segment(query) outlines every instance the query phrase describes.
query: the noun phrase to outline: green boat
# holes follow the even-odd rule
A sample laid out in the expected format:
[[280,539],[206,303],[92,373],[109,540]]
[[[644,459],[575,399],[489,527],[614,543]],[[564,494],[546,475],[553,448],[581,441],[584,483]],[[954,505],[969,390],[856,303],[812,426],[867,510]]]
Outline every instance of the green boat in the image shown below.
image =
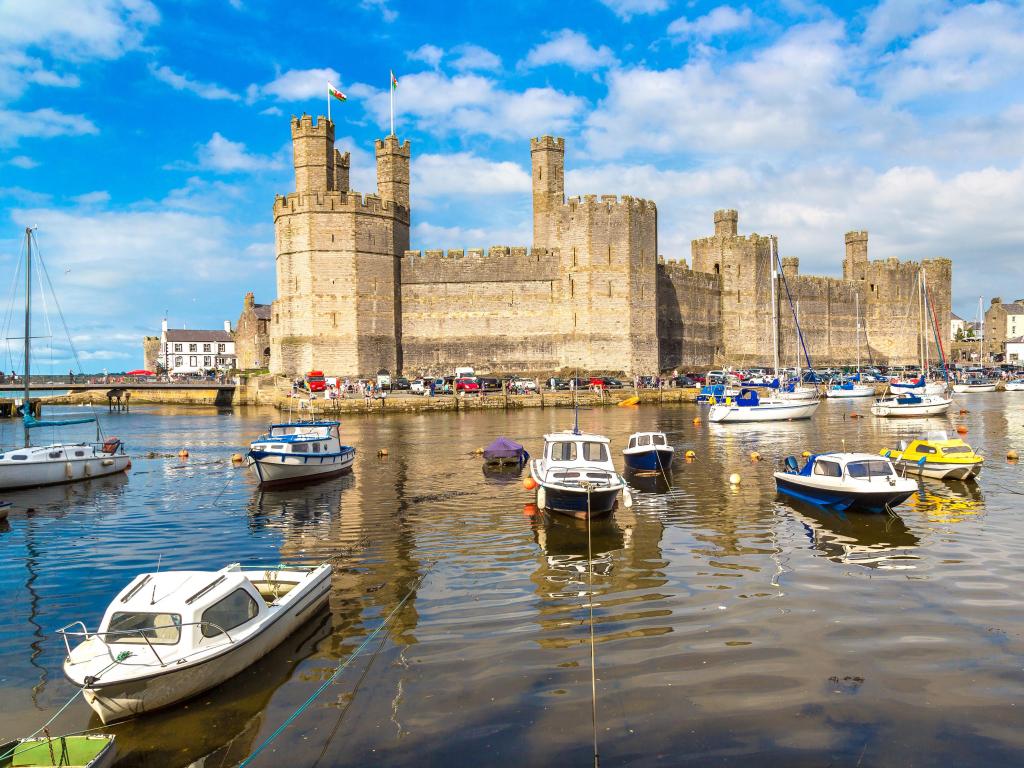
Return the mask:
[[115,753],[114,744],[115,736],[106,734],[78,735],[24,739],[11,741],[0,746],[0,768],[38,768],[59,766],[63,768],[107,768],[113,764]]

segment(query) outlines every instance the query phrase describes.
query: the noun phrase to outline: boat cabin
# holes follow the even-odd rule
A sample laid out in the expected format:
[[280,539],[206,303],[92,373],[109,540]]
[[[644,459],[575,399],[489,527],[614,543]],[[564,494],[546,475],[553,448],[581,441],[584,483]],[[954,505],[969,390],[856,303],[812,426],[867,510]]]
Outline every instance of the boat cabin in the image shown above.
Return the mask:
[[253,442],[252,448],[267,452],[280,453],[309,454],[338,453],[340,443],[340,422],[332,421],[319,421],[315,422],[301,422],[271,425],[267,434],[262,435]]
[[896,477],[896,472],[888,457],[864,453],[829,453],[810,456],[803,467],[800,467],[795,457],[791,456],[785,460],[787,471],[805,477],[813,477],[865,479]]
[[644,432],[633,434],[629,440],[627,449],[646,448],[665,448],[667,443],[665,434],[660,432]]
[[573,485],[583,482],[608,483],[618,478],[611,459],[608,438],[584,433],[565,432],[545,435],[544,458],[549,478],[563,485]]

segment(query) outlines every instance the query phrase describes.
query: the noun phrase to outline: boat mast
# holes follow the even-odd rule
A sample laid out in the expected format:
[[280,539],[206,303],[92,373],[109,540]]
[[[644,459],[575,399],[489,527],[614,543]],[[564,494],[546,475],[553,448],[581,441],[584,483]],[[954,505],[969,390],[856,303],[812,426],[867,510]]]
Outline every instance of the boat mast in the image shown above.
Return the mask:
[[855,293],[855,308],[856,330],[856,344],[857,364],[858,384],[860,380],[861,366],[861,361],[859,348],[860,330],[859,301],[859,291]]
[[774,369],[773,374],[776,379],[779,375],[779,340],[777,295],[776,284],[777,280],[776,261],[776,255],[774,245],[774,239],[770,239],[770,251],[771,261],[770,270],[771,292],[772,318],[773,360]]
[[983,361],[984,357],[984,347],[983,343],[984,339],[984,316],[982,311],[983,301],[983,297],[979,297],[978,319],[979,331],[979,365],[984,365]]
[[[31,228],[27,226],[25,230],[26,242],[26,289],[24,335],[23,412],[23,419],[27,419],[31,414],[30,397],[30,381],[31,295],[31,267],[32,263],[31,244]],[[24,430],[24,444],[26,448],[30,446],[30,433],[27,426]]]
[[927,273],[922,269],[921,273],[923,306],[924,310],[922,318],[922,334],[924,342],[924,366],[922,369],[922,378],[929,371],[930,351],[930,345],[929,320],[931,308],[927,286]]

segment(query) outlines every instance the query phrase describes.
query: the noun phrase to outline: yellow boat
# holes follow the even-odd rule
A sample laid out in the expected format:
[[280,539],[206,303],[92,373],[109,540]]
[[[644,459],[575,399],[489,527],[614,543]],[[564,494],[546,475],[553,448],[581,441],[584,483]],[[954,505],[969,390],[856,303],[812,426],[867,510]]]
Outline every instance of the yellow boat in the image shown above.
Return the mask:
[[881,453],[891,459],[895,467],[903,473],[917,474],[932,478],[958,480],[968,480],[976,477],[981,471],[984,459],[975,453],[972,447],[959,438],[950,439],[945,432],[929,433],[908,443],[902,441],[899,450],[882,449]]

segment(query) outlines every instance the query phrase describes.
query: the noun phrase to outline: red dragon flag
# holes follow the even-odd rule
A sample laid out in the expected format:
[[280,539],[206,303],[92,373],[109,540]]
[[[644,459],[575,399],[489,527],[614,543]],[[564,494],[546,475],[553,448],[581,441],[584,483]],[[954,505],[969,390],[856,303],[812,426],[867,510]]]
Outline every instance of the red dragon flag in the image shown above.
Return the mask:
[[335,98],[340,101],[344,102],[347,100],[347,96],[341,91],[328,82],[327,87],[328,96],[327,101],[327,116],[329,121],[331,118],[331,97]]

